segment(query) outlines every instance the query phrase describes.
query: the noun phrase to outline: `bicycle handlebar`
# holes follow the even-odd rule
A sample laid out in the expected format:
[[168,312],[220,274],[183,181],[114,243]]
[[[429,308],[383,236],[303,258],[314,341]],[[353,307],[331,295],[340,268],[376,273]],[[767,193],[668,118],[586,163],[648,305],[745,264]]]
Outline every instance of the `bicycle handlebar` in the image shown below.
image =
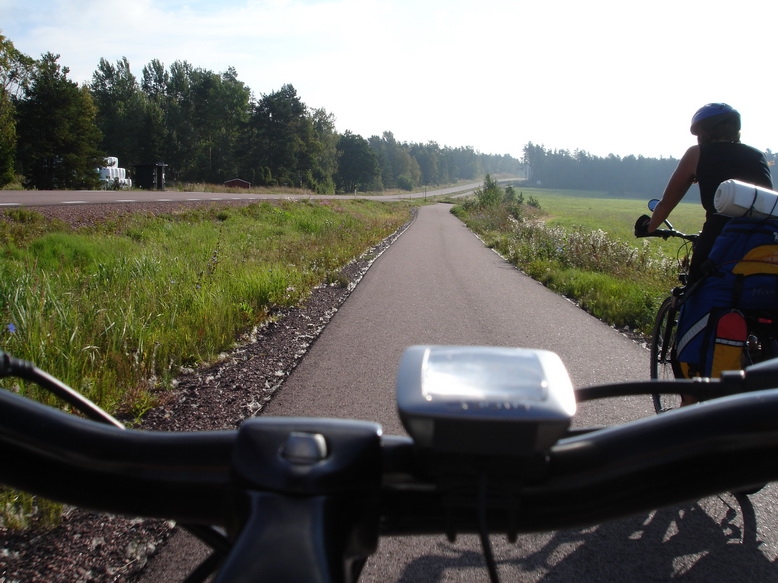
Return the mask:
[[234,431],[196,433],[150,432],[116,428],[70,415],[5,391],[0,391],[0,445],[5,463],[0,464],[0,482],[50,499],[93,509],[140,516],[165,517],[194,522],[221,523],[225,509],[218,504],[230,483],[230,460],[235,440]]
[[697,240],[699,236],[698,234],[688,234],[678,231],[674,229],[658,229],[653,232],[646,235],[647,236],[660,237],[666,240],[670,238],[679,238],[683,239],[687,241],[693,242]]
[[[699,236],[698,234],[688,234],[678,231],[666,217],[663,222],[667,227],[667,229],[657,229],[650,233],[646,230],[638,235],[638,225],[636,222],[636,236],[641,237],[660,237],[666,240],[672,237],[676,237],[681,238],[687,241],[693,242],[697,240]],[[653,212],[660,201],[657,199],[653,199],[648,202],[648,207],[651,212]],[[642,225],[646,228],[649,217],[645,215],[642,215],[638,222],[642,219],[646,219],[646,225]]]
[[[382,435],[380,425],[363,421],[303,418],[258,418],[246,420],[238,430],[178,433],[123,429],[69,415],[0,389],[0,483],[61,502],[112,513],[172,519],[190,524],[222,526],[232,533],[234,546],[216,581],[283,580],[309,580],[311,573],[331,572],[334,581],[374,551],[381,535],[480,533],[485,520],[491,532],[504,532],[513,541],[518,533],[584,526],[725,491],[778,480],[778,388],[778,359],[726,375],[719,381],[634,382],[577,389],[577,401],[661,391],[727,395],[707,403],[612,427],[571,430],[544,454],[501,455],[489,460],[478,456],[433,460],[408,437]],[[277,550],[288,544],[298,552],[293,561]],[[334,556],[322,564],[321,546]]]
[[[164,518],[193,523],[227,525],[230,519],[229,496],[237,481],[260,490],[301,495],[366,492],[382,490],[384,497],[383,527],[386,534],[440,533],[446,516],[431,500],[441,497],[431,477],[421,472],[411,439],[394,436],[381,438],[379,428],[372,423],[298,418],[259,418],[246,421],[240,431],[178,433],[122,431],[60,413],[4,392],[0,394],[0,443],[4,456],[0,478],[7,485],[71,504],[108,512]],[[778,479],[772,456],[778,452],[778,389],[757,394],[731,397],[722,402],[641,420],[616,427],[586,431],[559,441],[550,451],[543,478],[522,487],[521,531],[548,530],[577,526],[743,486]],[[327,439],[352,440],[354,431],[371,437],[381,462],[370,467],[342,465],[350,471],[320,480],[299,469],[283,479],[280,469],[259,468],[256,462],[263,448],[275,451],[280,444],[271,435],[322,430]],[[240,476],[236,481],[231,464],[255,466],[270,478]],[[515,480],[526,470],[518,467],[506,477]],[[463,531],[472,532],[476,526],[466,523]],[[332,449],[340,455],[337,442]],[[719,472],[723,464],[729,472]]]

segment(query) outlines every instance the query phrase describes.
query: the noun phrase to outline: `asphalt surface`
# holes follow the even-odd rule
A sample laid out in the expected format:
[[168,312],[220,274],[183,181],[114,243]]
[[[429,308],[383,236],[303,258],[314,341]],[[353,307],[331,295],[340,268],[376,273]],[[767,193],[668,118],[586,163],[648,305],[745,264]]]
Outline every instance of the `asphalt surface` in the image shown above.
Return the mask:
[[[514,346],[549,349],[561,355],[576,386],[648,378],[648,351],[519,272],[485,246],[450,212],[450,206],[441,204],[421,208],[416,222],[377,260],[263,414],[349,417],[380,422],[386,434],[404,433],[395,409],[394,386],[396,369],[404,348],[413,344],[460,344]],[[520,536],[516,545],[496,536],[493,541],[502,581],[562,581],[778,581],[775,513],[776,491],[772,485],[750,498],[722,495],[589,528]],[[467,535],[450,544],[444,536],[384,539],[366,567],[361,581],[375,582],[410,581],[484,581],[488,579],[477,538]],[[581,404],[575,423],[583,426],[618,423],[654,414],[649,398],[618,398]]]
[[[99,204],[154,203],[158,202],[247,201],[282,199],[298,199],[311,200],[334,199],[372,199],[386,201],[395,201],[411,199],[424,199],[436,196],[462,196],[484,185],[476,182],[448,187],[406,193],[377,195],[373,194],[325,195],[277,193],[253,193],[243,189],[232,189],[227,192],[215,193],[192,191],[180,191],[175,189],[159,190],[0,190],[0,207],[51,206],[65,205],[72,206]],[[497,182],[511,181],[511,179],[504,179]]]

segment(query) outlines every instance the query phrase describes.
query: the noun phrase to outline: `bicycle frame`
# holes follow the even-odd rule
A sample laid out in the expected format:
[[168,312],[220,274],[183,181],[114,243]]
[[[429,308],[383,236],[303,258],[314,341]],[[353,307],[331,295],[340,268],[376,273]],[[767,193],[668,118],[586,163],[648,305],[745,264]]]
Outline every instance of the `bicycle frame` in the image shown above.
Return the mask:
[[[678,263],[679,267],[678,278],[681,285],[673,289],[670,296],[665,299],[658,310],[652,334],[650,353],[650,378],[664,380],[680,377],[678,365],[675,359],[675,332],[679,305],[688,291],[688,272],[690,253],[689,247],[693,247],[698,235],[688,234],[675,230],[670,222],[665,220],[669,230],[658,230],[651,235],[661,237],[666,240],[672,237],[679,238],[683,240],[678,253]],[[680,395],[666,394],[654,392],[652,396],[655,412],[660,413],[679,407],[681,402]],[[648,207],[653,210],[650,202]]]

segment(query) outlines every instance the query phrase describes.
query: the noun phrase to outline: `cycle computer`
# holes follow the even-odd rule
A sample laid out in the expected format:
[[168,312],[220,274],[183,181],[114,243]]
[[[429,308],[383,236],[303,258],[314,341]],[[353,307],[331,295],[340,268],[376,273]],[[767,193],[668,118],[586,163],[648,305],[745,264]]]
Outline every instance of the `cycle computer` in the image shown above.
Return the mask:
[[550,351],[504,347],[418,345],[407,348],[402,357],[397,376],[397,406],[402,423],[420,449],[459,454],[523,456],[546,452],[566,431],[576,410],[575,394],[567,371],[559,356]]

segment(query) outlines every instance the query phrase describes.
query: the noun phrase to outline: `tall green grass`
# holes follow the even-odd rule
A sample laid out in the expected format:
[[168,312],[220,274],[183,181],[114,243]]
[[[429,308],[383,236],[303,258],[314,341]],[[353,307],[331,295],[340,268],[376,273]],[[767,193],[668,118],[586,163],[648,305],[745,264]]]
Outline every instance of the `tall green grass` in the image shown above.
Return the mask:
[[113,413],[140,414],[149,403],[149,390],[167,384],[182,367],[208,362],[235,343],[241,333],[265,322],[275,308],[300,304],[317,284],[338,279],[331,275],[409,219],[409,206],[363,201],[261,202],[243,207],[216,207],[161,216],[130,215],[89,228],[73,229],[26,211],[7,214],[0,224],[0,348],[16,356],[29,359]]
[[[113,414],[121,414],[132,420],[154,405],[155,389],[165,388],[183,367],[211,362],[241,339],[241,335],[271,318],[275,309],[302,303],[314,287],[325,283],[345,284],[339,270],[410,220],[411,203],[385,203],[357,200],[260,202],[243,207],[217,206],[159,216],[133,215],[110,219],[88,228],[75,229],[26,209],[7,210],[0,220],[0,349],[29,361],[73,387]],[[33,525],[46,529],[58,523],[60,506],[20,492],[0,488],[0,527],[23,529]],[[34,386],[21,382],[10,388],[49,404],[62,405]]]

